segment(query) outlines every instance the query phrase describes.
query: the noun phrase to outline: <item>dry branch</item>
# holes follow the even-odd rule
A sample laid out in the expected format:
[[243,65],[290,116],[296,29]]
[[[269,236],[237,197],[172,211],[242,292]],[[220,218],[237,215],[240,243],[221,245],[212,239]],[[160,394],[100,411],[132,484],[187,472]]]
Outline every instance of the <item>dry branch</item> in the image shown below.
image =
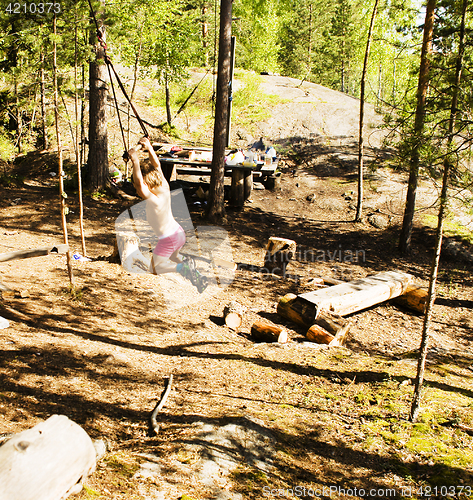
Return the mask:
[[164,406],[171,390],[173,381],[173,374],[170,373],[167,386],[165,391],[161,399],[155,407],[150,416],[150,422],[149,420],[150,428],[150,434],[155,435],[159,434],[159,425],[157,421],[157,415],[161,410]]

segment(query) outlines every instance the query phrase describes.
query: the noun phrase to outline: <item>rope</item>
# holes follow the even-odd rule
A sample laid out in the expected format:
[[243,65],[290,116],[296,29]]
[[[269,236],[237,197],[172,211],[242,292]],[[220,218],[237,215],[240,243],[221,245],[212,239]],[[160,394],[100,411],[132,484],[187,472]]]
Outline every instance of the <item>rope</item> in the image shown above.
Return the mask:
[[209,68],[202,78],[197,84],[186,99],[183,104],[182,104],[174,117],[174,119],[181,113],[195,92],[206,77],[211,69],[212,68]]
[[92,5],[91,0],[88,0],[90,11],[96,27],[96,33],[98,41],[104,51],[104,59],[107,65],[115,104],[120,128],[125,150],[123,157],[126,162],[128,159],[128,150],[125,137],[119,110],[119,108],[112,76],[112,70],[117,82],[117,83],[124,96],[132,109],[135,116],[141,127],[145,137],[149,137],[149,134],[144,123],[138,113],[134,105],[131,101],[126,90],[117,73],[110,58],[107,53],[107,45],[104,40]]

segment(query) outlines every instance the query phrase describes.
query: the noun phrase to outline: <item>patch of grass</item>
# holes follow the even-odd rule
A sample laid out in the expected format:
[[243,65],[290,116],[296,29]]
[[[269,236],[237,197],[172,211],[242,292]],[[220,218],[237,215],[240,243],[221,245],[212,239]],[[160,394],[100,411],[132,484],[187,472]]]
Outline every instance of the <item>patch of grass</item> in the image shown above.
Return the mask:
[[138,470],[140,466],[138,462],[134,459],[130,457],[123,454],[116,454],[105,458],[104,463],[118,475],[126,479],[131,479]]
[[85,494],[85,499],[92,499],[101,496],[101,494],[86,485],[83,485],[83,494]]
[[11,174],[3,173],[0,177],[0,185],[4,187],[20,187],[24,184],[25,178],[22,176],[15,174]]
[[265,486],[269,484],[268,478],[266,474],[262,471],[248,466],[240,465],[231,475],[233,480],[243,486],[244,486],[247,491],[260,490]]
[[6,161],[11,161],[14,159],[15,155],[15,147],[12,141],[11,141],[6,137],[4,135],[0,134],[0,159]]
[[83,297],[83,290],[74,286],[74,285],[69,284],[67,288],[64,289],[64,293],[69,295],[72,300],[75,301],[82,301]]
[[[444,222],[444,235],[448,237],[454,237],[459,239],[469,244],[473,244],[473,232],[466,227],[453,220],[452,218],[447,218]],[[435,229],[437,226],[438,220],[437,216],[427,214],[421,215],[421,222],[427,227]]]

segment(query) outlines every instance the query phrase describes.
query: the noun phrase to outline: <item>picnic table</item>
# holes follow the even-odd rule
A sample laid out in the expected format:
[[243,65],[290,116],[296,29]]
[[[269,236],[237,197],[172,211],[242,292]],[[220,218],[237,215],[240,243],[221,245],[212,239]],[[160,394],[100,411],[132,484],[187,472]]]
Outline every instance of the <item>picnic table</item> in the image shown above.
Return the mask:
[[[264,184],[268,177],[274,175],[278,164],[277,160],[272,162],[271,165],[267,165],[262,161],[258,161],[252,166],[246,166],[241,163],[233,165],[225,165],[225,176],[231,176],[231,202],[236,206],[242,206],[245,200],[249,198],[253,187],[253,181],[256,180]],[[190,160],[184,157],[179,157],[159,156],[159,158],[164,175],[169,182],[176,179],[178,174],[183,175],[211,176],[211,167],[211,162],[197,161]]]

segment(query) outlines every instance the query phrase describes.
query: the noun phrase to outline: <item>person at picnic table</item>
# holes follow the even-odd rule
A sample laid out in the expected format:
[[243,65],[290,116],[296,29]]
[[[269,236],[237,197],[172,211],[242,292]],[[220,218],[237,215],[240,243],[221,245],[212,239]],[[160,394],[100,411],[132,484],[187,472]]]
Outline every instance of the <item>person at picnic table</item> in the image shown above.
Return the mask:
[[146,212],[147,220],[158,238],[158,242],[152,253],[150,272],[157,275],[165,273],[178,272],[192,283],[201,294],[207,286],[208,282],[204,276],[197,271],[194,260],[190,257],[181,257],[180,252],[186,241],[185,231],[175,219],[172,213],[170,187],[162,171],[159,160],[152,145],[147,137],[143,137],[139,142],[148,153],[149,161],[140,163],[138,152],[134,147],[127,152],[133,166],[133,183],[139,196],[146,201]]

